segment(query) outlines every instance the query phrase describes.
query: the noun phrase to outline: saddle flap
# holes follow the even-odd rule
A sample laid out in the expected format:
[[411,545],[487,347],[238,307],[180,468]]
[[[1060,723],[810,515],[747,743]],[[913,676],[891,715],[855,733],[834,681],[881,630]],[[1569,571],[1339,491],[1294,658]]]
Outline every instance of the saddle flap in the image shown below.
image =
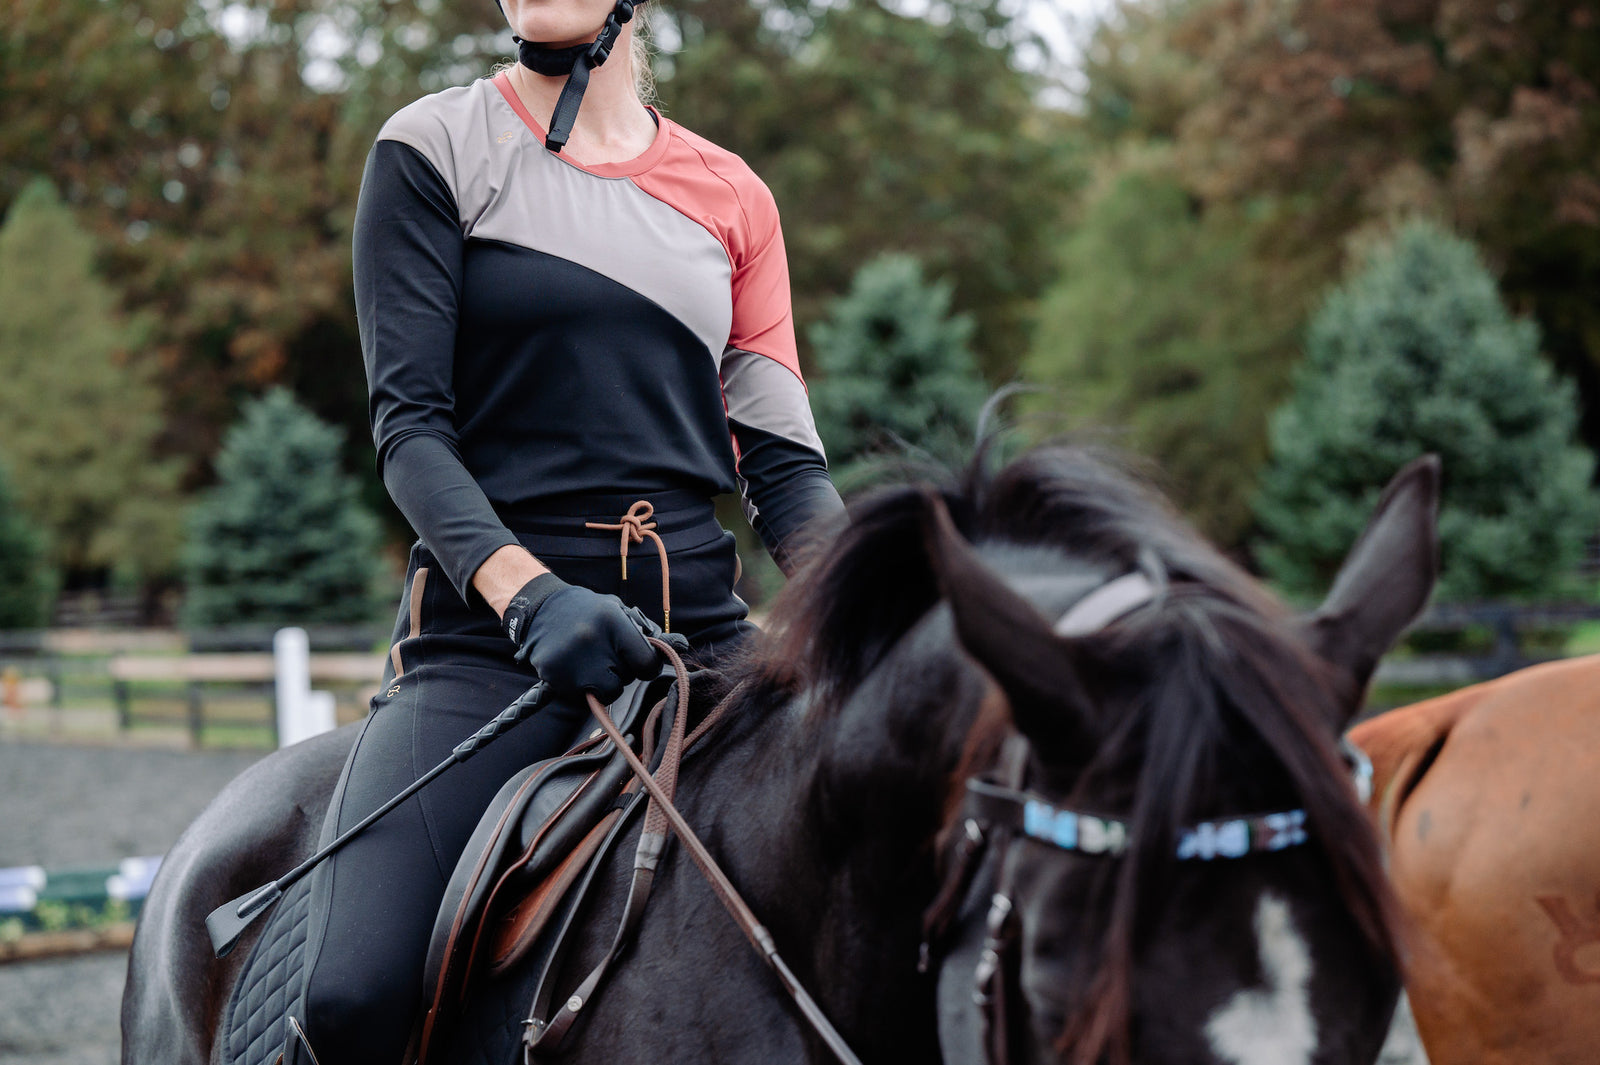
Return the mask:
[[598,822],[610,812],[634,775],[620,753],[605,747],[611,758],[595,775],[593,783],[588,782],[566,802],[557,817],[547,817],[538,826],[533,822],[540,816],[531,806],[522,823],[523,837],[527,842],[518,856],[505,865],[485,904],[492,911],[500,902],[539,887],[576,851]]
[[491,975],[498,976],[516,964],[560,910],[572,887],[589,868],[601,845],[623,814],[623,810],[614,806],[601,819],[546,877],[532,881],[534,888],[508,907],[504,917],[494,923],[489,954]]
[[[535,964],[545,985],[596,872],[644,801],[623,754],[593,735],[566,755],[527,768],[505,784],[485,813],[456,866],[436,919],[424,976],[428,1006],[420,1032],[419,1063],[438,1047],[478,972],[500,974],[512,965]],[[633,745],[646,713],[660,704],[663,712],[646,727],[667,732],[677,704],[670,694],[677,675],[668,668],[659,677],[632,685],[610,709],[610,716]],[[709,671],[691,675],[690,689],[716,684]],[[654,745],[657,760],[666,744]]]
[[[599,770],[588,776],[552,814],[542,817],[536,808],[548,805],[537,795],[524,816],[524,829],[537,819],[541,822],[525,849],[508,863],[502,863],[500,872],[482,902],[466,954],[465,972],[474,971],[484,931],[498,912],[516,900],[519,888],[524,895],[528,888],[550,887],[552,870],[558,870],[576,852],[592,829],[616,808],[617,799],[631,779],[631,772],[624,757],[608,745],[605,749],[610,758]],[[558,793],[564,789],[557,786],[547,789]]]
[[424,987],[434,989],[449,983],[459,948],[471,942],[476,920],[505,863],[518,855],[519,827],[530,806],[537,804],[547,817],[568,802],[615,754],[608,743],[591,743],[586,749],[533,764],[510,778],[488,806],[459,860],[444,893],[429,944]]
[[[511,861],[524,860],[541,835],[563,820],[575,796],[615,754],[607,743],[592,735],[561,756],[535,763],[510,778],[491,801],[463,850],[444,892],[432,931],[424,974],[424,987],[434,991],[450,981],[454,955],[473,942],[489,893]],[[632,683],[609,709],[614,722],[624,734],[636,733],[643,715],[675,681],[675,674],[668,670],[651,679]],[[575,842],[586,827],[568,826],[564,834]],[[592,820],[603,813],[591,804],[578,809]]]
[[[560,848],[574,845],[599,814],[575,819],[588,823],[575,827],[564,809],[556,822],[551,819],[565,802],[565,797],[539,795],[528,804],[517,820],[517,841],[526,865],[528,851],[537,843],[542,851],[554,849],[558,860],[561,856]],[[650,709],[667,697],[676,678],[670,671],[647,682],[633,682],[609,709],[613,721],[624,736],[637,736],[641,726]],[[600,732],[596,728],[585,743],[599,740]],[[626,779],[626,765],[624,761],[622,778]],[[470,843],[464,855],[473,853]],[[569,755],[585,746],[580,744]],[[530,870],[530,875],[538,875],[538,871]],[[541,835],[548,841],[541,844]]]
[[[494,893],[511,869],[527,869],[531,860],[535,869],[547,874],[604,814],[628,780],[627,764],[608,742],[592,735],[564,755],[528,766],[506,782],[482,815],[447,884],[432,930],[423,977],[430,1005],[423,1024],[422,1047],[427,1047],[441,1012],[452,1009],[473,968],[484,923],[490,916]],[[632,683],[608,710],[622,733],[635,735],[648,708],[658,703],[677,677],[669,668],[651,679]]]

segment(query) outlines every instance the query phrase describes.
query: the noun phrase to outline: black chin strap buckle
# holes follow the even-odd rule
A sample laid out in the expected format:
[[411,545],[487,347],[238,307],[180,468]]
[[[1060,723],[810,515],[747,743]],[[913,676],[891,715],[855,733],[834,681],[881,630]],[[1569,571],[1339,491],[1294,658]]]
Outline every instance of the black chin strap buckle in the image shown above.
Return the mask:
[[621,32],[622,26],[633,19],[635,6],[630,0],[619,0],[608,17],[605,25],[600,34],[588,49],[586,55],[591,67],[597,67],[603,64],[609,57]]

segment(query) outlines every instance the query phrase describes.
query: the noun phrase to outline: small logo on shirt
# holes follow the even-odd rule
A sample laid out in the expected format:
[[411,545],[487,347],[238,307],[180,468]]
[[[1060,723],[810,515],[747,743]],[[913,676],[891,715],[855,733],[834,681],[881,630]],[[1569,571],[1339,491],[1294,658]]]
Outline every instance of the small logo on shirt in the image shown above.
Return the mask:
[[508,130],[498,135],[497,140],[498,143],[506,143],[510,141],[515,137],[515,130]]

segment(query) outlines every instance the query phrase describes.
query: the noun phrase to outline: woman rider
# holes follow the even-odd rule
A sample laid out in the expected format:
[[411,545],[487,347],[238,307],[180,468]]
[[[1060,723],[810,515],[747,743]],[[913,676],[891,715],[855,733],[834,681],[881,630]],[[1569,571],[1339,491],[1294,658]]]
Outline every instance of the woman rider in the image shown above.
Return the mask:
[[[389,493],[421,537],[412,551],[386,681],[347,765],[329,819],[342,831],[448,755],[452,747],[528,687],[535,671],[559,698],[355,840],[317,874],[307,955],[303,1031],[323,1065],[400,1062],[421,1000],[428,934],[449,875],[482,810],[507,778],[526,765],[564,750],[587,720],[582,691],[613,701],[628,680],[655,673],[655,654],[622,610],[632,604],[665,626],[660,571],[652,550],[618,564],[618,520],[643,499],[670,554],[671,630],[686,634],[702,656],[725,650],[747,630],[732,536],[716,524],[711,497],[737,488],[766,547],[785,568],[803,525],[839,510],[796,361],[784,247],[773,197],[742,161],[644,106],[636,87],[628,0],[503,0],[502,9],[518,39],[520,64],[491,78],[420,99],[385,124],[367,162],[354,229],[355,292],[379,467]],[[285,1062],[310,1061],[305,1044],[291,1037]]]

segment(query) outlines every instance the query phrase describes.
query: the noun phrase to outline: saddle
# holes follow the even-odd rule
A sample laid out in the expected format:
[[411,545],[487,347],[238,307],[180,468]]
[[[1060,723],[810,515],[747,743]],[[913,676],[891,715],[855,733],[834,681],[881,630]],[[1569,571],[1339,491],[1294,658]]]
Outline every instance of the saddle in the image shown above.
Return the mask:
[[[425,1061],[429,1046],[437,1046],[476,977],[498,973],[533,954],[539,967],[538,986],[546,996],[561,945],[596,869],[644,800],[621,754],[596,730],[565,754],[533,764],[509,779],[483,814],[448,883],[430,940],[424,986],[428,1008],[414,1036],[408,1060]],[[231,994],[219,1058],[226,1065],[270,1065],[282,1045],[288,1015],[304,1016],[301,996],[312,879],[307,877],[288,890],[263,930]],[[670,667],[654,679],[632,683],[610,708],[611,718],[637,751],[643,745],[648,763],[665,745],[653,742],[654,729],[669,726],[676,678]],[[712,673],[690,673],[691,692],[713,679]]]
[[[482,816],[447,885],[431,937],[423,983],[427,1004],[414,1059],[423,1065],[463,1003],[476,976],[499,974],[534,954],[540,991],[549,984],[564,940],[597,869],[644,798],[623,756],[598,729],[564,755],[530,766],[508,780]],[[670,720],[676,676],[670,667],[653,680],[632,686],[611,710],[612,720],[637,752],[642,744],[647,762],[663,753],[657,730]]]

